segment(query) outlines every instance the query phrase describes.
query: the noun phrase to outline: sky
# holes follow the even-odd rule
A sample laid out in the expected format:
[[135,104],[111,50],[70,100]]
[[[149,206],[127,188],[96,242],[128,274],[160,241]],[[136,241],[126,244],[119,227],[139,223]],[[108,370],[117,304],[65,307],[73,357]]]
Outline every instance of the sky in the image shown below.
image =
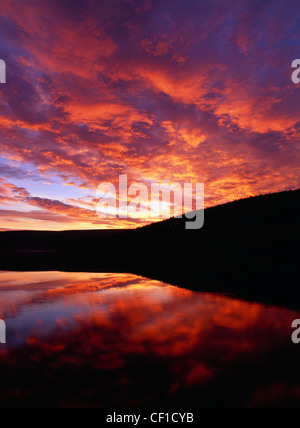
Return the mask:
[[129,182],[164,183],[205,183],[205,206],[212,206],[248,196],[300,188],[300,155],[299,86],[292,82],[292,62],[300,56],[300,3],[293,0],[105,0],[67,1],[63,0],[0,0],[0,58],[6,62],[6,84],[0,84],[0,230],[36,229],[49,230],[135,227],[152,222],[142,216],[127,219],[99,218],[96,211],[98,200],[97,189],[101,183],[117,183],[120,175],[127,174]]

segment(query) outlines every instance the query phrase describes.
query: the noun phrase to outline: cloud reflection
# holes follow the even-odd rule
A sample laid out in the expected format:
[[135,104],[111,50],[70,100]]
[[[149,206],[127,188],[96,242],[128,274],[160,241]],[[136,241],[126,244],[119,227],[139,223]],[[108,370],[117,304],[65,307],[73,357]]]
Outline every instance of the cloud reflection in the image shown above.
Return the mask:
[[[97,407],[114,406],[189,405],[204,406],[219,405],[232,406],[259,405],[260,399],[270,406],[285,402],[299,402],[299,375],[290,376],[299,355],[298,349],[290,345],[291,321],[300,317],[296,312],[277,307],[235,300],[226,296],[188,291],[129,274],[76,274],[52,273],[0,273],[0,289],[1,297],[0,316],[7,320],[8,331],[8,344],[0,349],[1,403],[29,405],[33,402],[55,406],[88,406]],[[273,356],[283,355],[280,368],[274,362]],[[20,375],[11,377],[13,372]]]

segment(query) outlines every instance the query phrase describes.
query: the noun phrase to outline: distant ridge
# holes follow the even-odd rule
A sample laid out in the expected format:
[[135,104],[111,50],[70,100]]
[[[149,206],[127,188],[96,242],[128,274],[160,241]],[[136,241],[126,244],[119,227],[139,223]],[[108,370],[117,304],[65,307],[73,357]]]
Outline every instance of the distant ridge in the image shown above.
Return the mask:
[[47,232],[0,232],[0,270],[53,270],[129,272],[164,281],[168,283],[195,290],[204,291],[225,292],[248,299],[300,307],[300,287],[297,280],[300,236],[300,190],[290,191],[253,197],[210,208],[205,210],[205,226],[200,230],[185,230],[185,219],[171,219],[134,230]]

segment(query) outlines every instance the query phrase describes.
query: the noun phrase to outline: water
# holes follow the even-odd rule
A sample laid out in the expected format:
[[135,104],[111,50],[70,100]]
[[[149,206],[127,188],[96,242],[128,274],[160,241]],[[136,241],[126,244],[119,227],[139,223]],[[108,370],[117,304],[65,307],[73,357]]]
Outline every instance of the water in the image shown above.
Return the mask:
[[300,375],[298,370],[300,347],[291,343],[292,321],[300,317],[300,313],[288,309],[237,300],[226,296],[188,291],[155,281],[127,274],[62,273],[58,272],[28,273],[0,272],[0,318],[7,322],[7,344],[0,344],[0,406],[99,407],[146,407],[157,406],[180,407],[253,407],[300,406]]

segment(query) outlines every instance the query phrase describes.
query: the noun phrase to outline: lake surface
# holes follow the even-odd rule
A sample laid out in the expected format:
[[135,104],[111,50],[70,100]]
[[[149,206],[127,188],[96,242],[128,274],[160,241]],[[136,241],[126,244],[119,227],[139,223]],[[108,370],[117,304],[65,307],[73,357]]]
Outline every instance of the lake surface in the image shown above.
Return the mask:
[[0,406],[28,407],[149,407],[153,406],[184,407],[253,407],[300,406],[300,346],[291,342],[292,320],[300,318],[299,312],[288,309],[237,300],[227,296],[189,291],[148,279],[128,274],[67,273],[53,272],[32,273],[0,272],[0,319],[5,320],[7,327],[7,344],[0,344]]

